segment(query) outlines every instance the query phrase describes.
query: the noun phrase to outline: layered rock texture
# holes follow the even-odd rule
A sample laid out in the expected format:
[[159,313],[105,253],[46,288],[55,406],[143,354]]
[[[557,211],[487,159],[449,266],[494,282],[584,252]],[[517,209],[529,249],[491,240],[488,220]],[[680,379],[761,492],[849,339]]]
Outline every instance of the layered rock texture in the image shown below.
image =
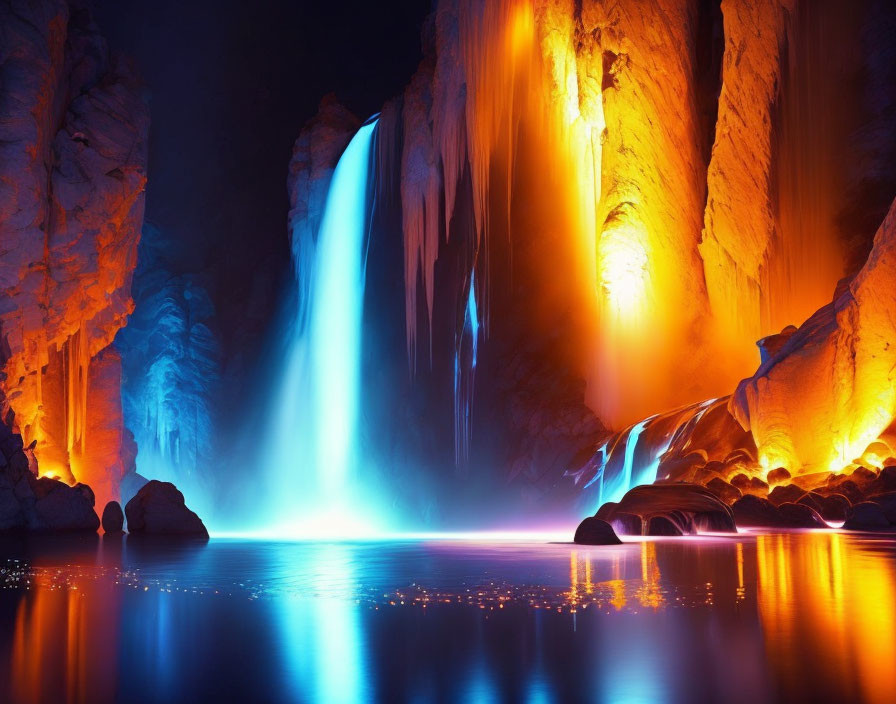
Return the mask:
[[43,0],[31,3],[5,2],[0,5],[0,330],[3,370],[0,386],[5,418],[11,422],[37,457],[42,474],[90,483],[102,503],[117,495],[118,480],[132,462],[133,452],[122,423],[120,397],[120,358],[110,345],[132,308],[130,289],[143,215],[148,113],[139,84],[127,64],[111,54],[81,0]]

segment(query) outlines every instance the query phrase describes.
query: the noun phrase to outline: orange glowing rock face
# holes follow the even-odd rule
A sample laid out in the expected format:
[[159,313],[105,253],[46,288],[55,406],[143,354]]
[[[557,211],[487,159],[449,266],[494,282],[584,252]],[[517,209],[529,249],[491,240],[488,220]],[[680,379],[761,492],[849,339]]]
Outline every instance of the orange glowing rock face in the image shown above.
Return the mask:
[[[635,3],[444,0],[435,13],[434,49],[404,95],[402,175],[408,344],[412,359],[421,321],[432,324],[436,263],[443,241],[465,237],[473,243],[477,283],[484,281],[485,329],[500,325],[503,290],[521,278],[535,291],[531,302],[518,294],[513,304],[527,311],[532,336],[551,334],[555,319],[571,315],[576,321],[556,344],[558,364],[571,365],[587,382],[586,402],[605,424],[619,430],[651,415],[729,395],[740,380],[757,370],[755,341],[801,321],[828,301],[840,277],[855,272],[867,251],[870,231],[842,220],[860,181],[845,156],[852,146],[847,136],[870,118],[849,76],[857,70],[855,51],[821,32],[845,32],[857,43],[863,19],[834,2],[819,1],[816,14],[789,0],[721,4],[721,14],[688,0]],[[751,415],[746,405],[769,402],[733,400],[731,411],[754,436],[749,444],[758,454],[743,469],[760,474],[780,464],[797,472],[848,465],[892,423],[891,380],[871,354],[864,361],[870,381],[840,358],[818,360],[811,373],[842,388],[851,377],[866,390],[845,391],[837,399],[819,390],[814,402],[780,401],[780,411]],[[851,427],[839,422],[823,442],[821,426],[780,420],[781,408],[811,418],[841,414],[834,407],[850,397]],[[458,191],[467,167],[472,188],[473,232],[451,225]],[[757,397],[799,396],[796,382],[787,392],[756,391]],[[426,305],[426,315],[417,314],[418,299]],[[791,377],[807,382],[808,369]]]
[[[793,334],[781,350],[762,365],[753,377],[742,382],[732,402],[732,410],[745,428],[750,428],[758,446],[760,464],[767,469],[783,466],[794,472],[839,471],[867,452],[879,460],[894,443],[888,433],[896,417],[896,229],[896,207],[895,203],[875,236],[873,249],[864,267],[832,303],[817,312]],[[890,443],[874,443],[882,436]]]
[[[6,344],[0,400],[15,413],[15,424],[27,447],[32,441],[41,474],[92,484],[100,501],[117,496],[117,484],[104,489],[106,470],[117,472],[128,453],[114,454],[107,434],[110,423],[123,436],[119,386],[114,378],[114,352],[106,350],[131,311],[130,286],[143,217],[148,113],[138,84],[127,68],[111,57],[88,14],[68,18],[64,3],[42,34],[21,17],[28,31],[10,32],[23,73],[40,79],[3,86],[17,99],[3,102],[10,113],[0,117],[19,127],[7,136],[0,159],[0,181],[18,186],[2,191],[3,213],[16,212],[17,216],[0,218],[0,329]],[[66,31],[79,31],[79,42],[67,44]],[[88,49],[88,57],[65,55]],[[71,65],[79,68],[70,74],[64,69]]]

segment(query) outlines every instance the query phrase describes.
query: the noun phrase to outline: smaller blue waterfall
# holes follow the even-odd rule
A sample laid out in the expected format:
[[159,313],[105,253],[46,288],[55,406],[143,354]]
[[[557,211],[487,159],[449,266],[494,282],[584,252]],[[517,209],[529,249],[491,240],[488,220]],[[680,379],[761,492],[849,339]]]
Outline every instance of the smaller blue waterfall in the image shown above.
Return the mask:
[[472,424],[471,415],[475,382],[475,372],[477,363],[480,327],[479,314],[476,298],[475,269],[471,273],[466,305],[464,311],[464,321],[455,351],[454,370],[454,410],[455,432],[455,461],[459,465],[469,459]]
[[688,437],[696,425],[700,423],[707,411],[725,399],[710,399],[703,402],[647,418],[614,435],[597,449],[593,458],[582,468],[572,473],[577,482],[590,474],[589,478],[582,488],[588,497],[589,506],[596,492],[595,509],[608,502],[618,502],[627,491],[636,486],[654,483],[657,479],[660,462],[668,451]]

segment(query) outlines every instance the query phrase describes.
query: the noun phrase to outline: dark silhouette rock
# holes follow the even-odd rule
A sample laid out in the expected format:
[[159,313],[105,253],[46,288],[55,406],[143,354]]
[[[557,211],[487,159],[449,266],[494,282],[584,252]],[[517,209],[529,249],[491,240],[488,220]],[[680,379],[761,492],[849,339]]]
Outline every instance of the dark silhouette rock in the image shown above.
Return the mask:
[[841,494],[834,493],[822,497],[822,506],[819,512],[826,521],[844,521],[851,504],[847,498]]
[[868,500],[880,506],[890,523],[896,525],[896,491],[874,495]]
[[883,509],[879,504],[870,501],[859,503],[851,507],[847,513],[846,520],[843,527],[846,529],[871,531],[888,530],[892,527]]
[[803,504],[797,503],[785,502],[778,506],[777,508],[782,520],[782,524],[787,527],[800,528],[827,528],[828,526],[820,515],[812,508]]
[[88,494],[81,485],[73,487],[55,479],[41,478],[35,480],[33,489],[34,497],[34,513],[38,521],[31,528],[41,532],[96,532],[101,524],[91,501],[92,493]]
[[110,534],[121,533],[123,529],[124,519],[124,514],[120,505],[117,501],[109,501],[105,507],[102,516],[102,526],[105,533]]
[[129,534],[193,536],[208,538],[208,533],[200,518],[186,506],[183,495],[172,483],[151,480],[139,490],[135,496],[126,504],[125,509]]
[[779,484],[783,484],[791,479],[791,474],[785,467],[779,467],[771,470],[768,474],[766,478],[768,485],[773,486]]
[[684,534],[677,525],[668,517],[664,515],[655,515],[650,518],[647,524],[647,535],[652,536],[681,536]]
[[807,492],[804,489],[794,484],[776,486],[768,495],[768,500],[777,507],[786,502],[795,503]]
[[742,492],[738,489],[722,479],[717,477],[712,479],[705,484],[706,488],[726,504],[731,505],[742,496]]
[[612,517],[610,523],[618,535],[634,535],[638,536],[642,535],[642,520],[640,516],[634,514],[623,512],[616,512]]
[[733,504],[732,509],[737,526],[768,527],[780,527],[783,522],[780,512],[769,500],[749,494],[744,496]]
[[884,466],[881,470],[872,488],[873,493],[877,494],[896,491],[896,466]]
[[587,517],[579,525],[575,533],[574,542],[578,544],[589,545],[617,545],[622,543],[616,534],[610,524],[603,520],[595,517]]

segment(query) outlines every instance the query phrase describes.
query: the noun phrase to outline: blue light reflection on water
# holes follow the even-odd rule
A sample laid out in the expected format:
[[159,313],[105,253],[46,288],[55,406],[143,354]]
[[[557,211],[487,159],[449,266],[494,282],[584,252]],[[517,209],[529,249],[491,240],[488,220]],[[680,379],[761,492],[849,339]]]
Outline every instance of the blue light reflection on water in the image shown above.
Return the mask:
[[[155,546],[130,541],[70,548],[3,550],[2,555],[22,554],[24,562],[5,564],[7,585],[19,563],[32,582],[28,588],[0,587],[0,700],[21,701],[40,687],[38,700],[105,701],[96,692],[117,692],[119,701],[198,701],[203,699],[269,701],[734,701],[799,701],[801,697],[855,695],[873,702],[892,689],[894,678],[882,669],[855,670],[855,643],[887,644],[896,626],[875,603],[896,603],[896,548],[891,541],[823,532],[780,536],[643,540],[612,547],[585,548],[568,544],[422,541],[375,543],[286,543],[216,540],[207,545]],[[859,628],[866,622],[873,631],[839,639],[823,638],[823,633]],[[818,580],[818,565],[836,565],[827,582]],[[861,586],[843,588],[852,574],[861,575]],[[17,696],[3,698],[9,682]],[[782,652],[788,654],[787,670],[781,670]]]

